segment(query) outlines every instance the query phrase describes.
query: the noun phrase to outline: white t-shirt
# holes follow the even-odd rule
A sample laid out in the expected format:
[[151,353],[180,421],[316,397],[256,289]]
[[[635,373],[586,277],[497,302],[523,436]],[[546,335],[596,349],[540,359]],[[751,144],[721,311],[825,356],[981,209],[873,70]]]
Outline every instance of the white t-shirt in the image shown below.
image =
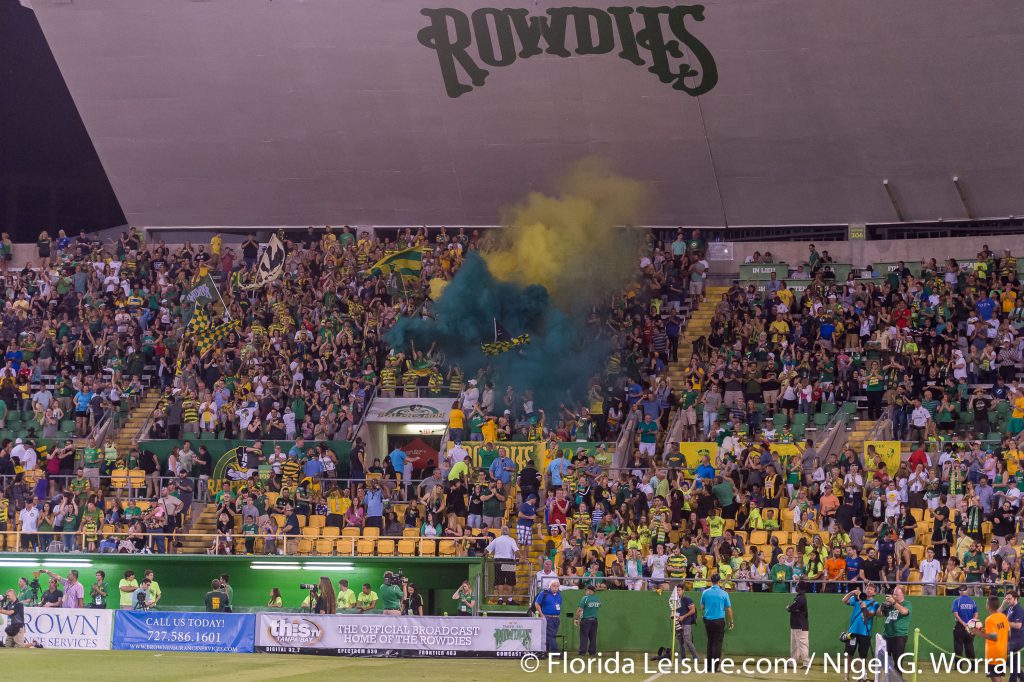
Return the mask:
[[549,589],[550,583],[559,577],[555,571],[546,572],[542,570],[537,572],[536,577],[536,581],[538,585],[538,590],[543,591]]
[[923,560],[920,565],[921,577],[921,582],[928,584],[935,584],[938,575],[941,570],[941,566],[938,560],[933,559],[931,560]]
[[491,541],[486,548],[487,553],[492,553],[495,559],[515,559],[515,555],[519,552],[519,547],[515,539],[510,536],[501,535]]
[[27,533],[36,533],[38,529],[39,510],[36,507],[32,506],[26,508],[20,512],[19,517],[21,521],[22,532]]

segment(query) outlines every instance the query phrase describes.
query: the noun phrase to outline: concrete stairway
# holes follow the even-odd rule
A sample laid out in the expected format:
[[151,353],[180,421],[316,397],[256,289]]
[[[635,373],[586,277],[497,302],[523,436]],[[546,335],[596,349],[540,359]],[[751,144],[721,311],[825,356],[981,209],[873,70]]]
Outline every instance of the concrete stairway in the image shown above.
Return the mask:
[[115,445],[119,453],[128,453],[133,445],[133,441],[138,438],[141,429],[156,407],[159,401],[160,393],[155,389],[150,389],[143,396],[138,406],[131,411],[128,415],[115,437]]
[[863,456],[864,448],[864,443],[876,423],[875,421],[862,420],[854,421],[854,428],[848,435],[846,445],[852,448],[857,455]]
[[193,506],[193,514],[198,514],[188,534],[179,533],[178,538],[182,545],[177,551],[182,554],[205,554],[212,545],[212,537],[197,537],[197,534],[216,534],[216,506],[212,504],[203,506],[199,505]]
[[708,286],[706,290],[705,300],[693,312],[680,338],[678,357],[678,362],[670,363],[668,373],[673,388],[678,392],[682,390],[684,371],[688,367],[692,353],[692,347],[693,341],[702,336],[707,337],[711,330],[711,324],[715,309],[723,294],[727,293],[728,286]]

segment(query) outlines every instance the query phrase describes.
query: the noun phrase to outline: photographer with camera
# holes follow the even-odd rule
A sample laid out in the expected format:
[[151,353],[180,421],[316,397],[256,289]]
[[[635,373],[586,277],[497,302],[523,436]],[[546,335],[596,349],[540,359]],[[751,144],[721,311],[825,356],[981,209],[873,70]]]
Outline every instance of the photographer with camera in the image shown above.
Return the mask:
[[311,612],[319,614],[335,614],[337,611],[337,600],[331,579],[326,576],[321,576],[319,580],[318,584],[301,584],[300,588],[309,590],[310,595],[309,598],[311,605]]
[[17,600],[25,606],[35,606],[39,600],[39,594],[41,587],[37,577],[33,577],[31,581],[24,577],[18,578],[18,585]]
[[4,646],[8,648],[31,648],[32,645],[25,643],[25,605],[19,600],[14,588],[6,590],[3,601],[0,605],[0,614],[7,617]]
[[886,648],[893,663],[894,669],[901,679],[903,670],[900,667],[900,659],[906,651],[906,645],[910,630],[911,604],[905,597],[902,586],[896,586],[889,595],[886,595],[884,604],[880,607],[884,618],[883,636],[886,642]]
[[[843,597],[843,603],[852,607],[848,630],[840,635],[840,639],[845,645],[845,652],[848,657],[855,655],[864,660],[868,659],[872,628],[872,620],[879,611],[880,605],[874,600],[875,592],[875,584],[868,582],[864,587],[863,591],[859,588],[853,590]],[[849,672],[845,680],[849,681]]]
[[147,611],[151,610],[155,603],[150,592],[152,581],[148,578],[144,578],[132,595],[133,610],[140,611]]
[[400,570],[396,573],[389,571],[385,572],[383,582],[377,591],[382,611],[384,615],[401,615],[402,603],[407,596],[408,580]]

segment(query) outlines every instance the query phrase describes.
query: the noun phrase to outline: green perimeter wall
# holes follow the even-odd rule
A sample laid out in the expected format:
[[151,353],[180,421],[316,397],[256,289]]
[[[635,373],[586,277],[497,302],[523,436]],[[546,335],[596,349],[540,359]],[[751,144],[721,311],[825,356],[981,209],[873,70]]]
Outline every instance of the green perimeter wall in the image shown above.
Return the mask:
[[[72,569],[58,565],[63,561],[91,561],[92,567],[77,567],[86,591],[86,601],[96,570],[105,570],[113,599],[108,599],[108,605],[116,608],[117,600],[114,591],[125,570],[134,570],[139,580],[145,570],[152,568],[164,594],[160,610],[202,610],[203,600],[212,579],[224,573],[229,574],[236,607],[240,610],[251,610],[265,607],[272,587],[280,588],[286,609],[297,609],[308,593],[299,589],[299,583],[316,583],[321,575],[329,576],[336,586],[339,579],[346,578],[357,593],[364,582],[369,582],[375,591],[382,582],[383,572],[401,570],[426,595],[426,614],[454,613],[451,596],[465,578],[474,586],[482,565],[482,558],[431,559],[340,557],[213,557],[190,555],[66,554],[56,555],[2,553],[0,562],[27,561],[33,566],[0,566],[0,588],[16,587],[18,576],[30,577],[31,572],[45,568],[64,576]],[[249,567],[253,562],[268,563],[332,564],[347,563],[353,566],[352,570],[326,569],[255,570]],[[44,574],[39,581],[45,590],[48,579]],[[43,566],[44,561],[57,565]]]
[[[671,624],[669,620],[668,593],[646,592],[607,591],[598,593],[603,603],[600,609],[598,644],[601,651],[657,651],[658,647],[671,645]],[[789,615],[785,608],[793,599],[793,595],[766,593],[730,593],[736,624],[735,630],[725,633],[724,655],[789,656]],[[848,627],[851,608],[841,603],[841,595],[824,595],[808,594],[810,651],[820,654],[841,652],[842,646],[837,636]],[[952,648],[952,597],[918,597],[908,598],[912,610],[911,633],[916,626],[927,637],[946,648]],[[707,647],[703,624],[699,619],[699,592],[687,592],[698,605],[698,621],[693,631],[695,644],[702,656]],[[578,631],[564,617],[559,633],[565,636],[565,647],[574,651],[578,643]],[[584,591],[568,590],[563,592],[563,614],[573,613]],[[874,632],[881,633],[881,623],[876,619]],[[982,598],[975,598],[976,603],[983,607]]]

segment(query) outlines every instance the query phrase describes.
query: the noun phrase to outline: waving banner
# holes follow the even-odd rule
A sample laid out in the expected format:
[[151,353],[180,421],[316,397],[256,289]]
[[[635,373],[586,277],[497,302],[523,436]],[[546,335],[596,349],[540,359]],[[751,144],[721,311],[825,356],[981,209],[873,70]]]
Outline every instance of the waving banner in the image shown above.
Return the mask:
[[250,283],[238,285],[240,289],[248,290],[260,288],[278,279],[283,271],[287,253],[283,243],[275,233],[270,239],[264,251],[257,264],[255,275]]

